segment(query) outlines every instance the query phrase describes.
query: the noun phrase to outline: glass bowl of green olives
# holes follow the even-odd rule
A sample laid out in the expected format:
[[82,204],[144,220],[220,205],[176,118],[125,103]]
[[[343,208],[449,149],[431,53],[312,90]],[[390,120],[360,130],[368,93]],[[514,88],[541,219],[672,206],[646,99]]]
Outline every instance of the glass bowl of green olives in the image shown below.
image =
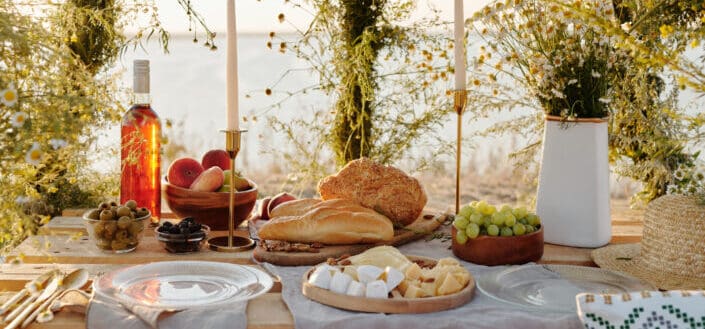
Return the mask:
[[138,207],[134,200],[129,200],[124,205],[120,205],[115,202],[102,202],[97,209],[92,209],[83,214],[83,217],[89,237],[101,251],[112,253],[125,253],[135,250],[141,239],[146,225],[149,221],[151,214],[148,209]]

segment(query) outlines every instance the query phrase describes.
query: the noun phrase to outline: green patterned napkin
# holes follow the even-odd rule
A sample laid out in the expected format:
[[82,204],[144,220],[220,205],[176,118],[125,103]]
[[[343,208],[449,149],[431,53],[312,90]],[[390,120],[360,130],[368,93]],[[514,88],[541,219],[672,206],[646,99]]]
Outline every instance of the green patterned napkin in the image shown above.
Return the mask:
[[578,312],[581,321],[586,329],[600,328],[609,329],[654,328],[674,329],[689,328],[705,328],[705,291],[646,291],[621,294],[603,294],[581,293],[576,296]]

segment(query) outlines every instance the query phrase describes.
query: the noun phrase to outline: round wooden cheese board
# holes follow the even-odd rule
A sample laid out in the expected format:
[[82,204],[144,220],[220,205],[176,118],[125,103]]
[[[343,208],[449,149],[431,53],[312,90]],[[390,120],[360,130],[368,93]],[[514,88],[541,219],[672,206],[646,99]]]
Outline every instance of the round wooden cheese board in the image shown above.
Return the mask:
[[[471,274],[468,284],[461,290],[456,293],[449,295],[432,297],[416,298],[386,298],[388,299],[359,297],[336,293],[313,285],[308,282],[309,277],[317,267],[312,267],[302,276],[302,291],[303,295],[312,300],[322,304],[346,310],[362,312],[379,313],[428,313],[451,309],[464,305],[473,298],[475,291],[475,281]],[[435,264],[436,260],[425,257],[407,255],[407,258],[412,261],[420,260],[427,264]]]

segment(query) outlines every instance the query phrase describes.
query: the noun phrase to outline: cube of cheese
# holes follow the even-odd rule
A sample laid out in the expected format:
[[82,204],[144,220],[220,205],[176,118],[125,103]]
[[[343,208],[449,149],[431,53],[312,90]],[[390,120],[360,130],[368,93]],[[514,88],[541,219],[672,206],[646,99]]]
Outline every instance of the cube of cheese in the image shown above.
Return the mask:
[[404,294],[404,298],[419,298],[423,297],[423,293],[419,287],[415,286],[412,285],[411,287],[410,285]]
[[310,276],[308,282],[313,285],[323,289],[329,289],[330,285],[330,282],[332,278],[331,271],[324,267],[318,267]]
[[405,277],[410,280],[414,280],[418,279],[421,275],[422,273],[421,269],[418,264],[414,263],[412,263],[412,264],[408,266],[405,273]]
[[454,275],[446,275],[445,279],[437,291],[438,295],[447,295],[455,293],[461,290],[464,287],[456,280]]
[[412,286],[413,284],[411,280],[405,279],[397,286],[397,289],[403,294],[407,292],[408,287]]
[[460,285],[464,287],[467,285],[470,279],[470,274],[466,271],[462,272],[459,272],[453,273],[453,275]]
[[371,282],[366,285],[366,292],[365,297],[370,298],[388,298],[388,294],[387,287],[385,282],[381,280],[376,280]]
[[439,259],[436,265],[437,266],[455,266],[460,265],[458,261],[456,259],[448,257],[440,259]]
[[379,279],[384,272],[383,269],[376,266],[368,265],[362,265],[357,268],[357,273],[358,281],[367,284]]
[[366,286],[363,284],[357,281],[351,281],[346,292],[347,295],[360,297],[364,297],[366,292]]
[[424,298],[425,297],[432,296],[436,296],[436,286],[435,282],[422,282],[420,286],[421,291],[422,290]]
[[450,275],[451,271],[451,267],[450,266],[447,266],[443,267],[438,267],[434,268],[434,277],[435,289],[438,290],[438,289],[444,281],[446,277],[446,276]]
[[353,280],[351,276],[341,272],[336,272],[332,277],[330,281],[329,288],[332,292],[343,294],[347,291],[348,287]]
[[357,274],[357,270],[355,266],[346,266],[345,268],[344,266],[342,273],[344,273],[348,275],[354,279],[352,280],[359,281]]
[[383,276],[383,279],[387,285],[388,292],[390,292],[400,284],[405,278],[404,274],[398,270],[392,267],[388,266],[385,269]]

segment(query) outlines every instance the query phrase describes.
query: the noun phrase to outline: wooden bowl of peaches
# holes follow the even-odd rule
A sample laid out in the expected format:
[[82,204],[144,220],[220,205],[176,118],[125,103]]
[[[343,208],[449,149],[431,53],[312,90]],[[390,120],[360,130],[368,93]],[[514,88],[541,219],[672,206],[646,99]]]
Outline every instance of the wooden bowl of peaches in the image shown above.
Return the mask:
[[539,217],[522,207],[512,208],[506,205],[499,208],[482,201],[465,205],[455,217],[452,229],[452,251],[456,257],[472,263],[491,266],[498,265],[517,265],[540,260],[543,254],[544,249],[543,228]]
[[225,150],[211,150],[204,155],[201,162],[191,158],[181,158],[173,161],[169,167],[163,191],[164,197],[171,211],[179,217],[193,217],[197,222],[207,225],[213,230],[227,230],[229,218],[229,194],[231,183],[235,188],[235,227],[247,219],[255,206],[258,194],[257,185],[251,180],[236,174],[231,181],[230,158]]

